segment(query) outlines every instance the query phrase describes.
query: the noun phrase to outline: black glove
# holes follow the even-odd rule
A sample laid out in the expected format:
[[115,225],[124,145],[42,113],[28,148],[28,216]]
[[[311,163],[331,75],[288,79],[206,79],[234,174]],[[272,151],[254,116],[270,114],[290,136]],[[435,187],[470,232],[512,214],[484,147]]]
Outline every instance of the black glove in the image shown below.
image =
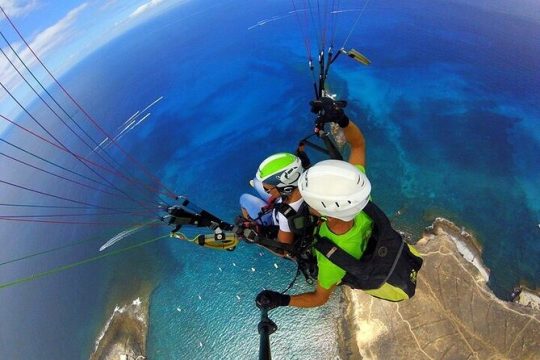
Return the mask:
[[318,126],[325,123],[332,122],[337,123],[340,127],[344,128],[348,126],[349,122],[349,118],[345,114],[343,108],[348,104],[344,101],[335,101],[329,97],[322,97],[318,100],[312,101],[310,103],[311,107],[311,111],[318,114],[317,123],[317,128],[322,128],[322,126]]
[[234,231],[237,236],[242,239],[249,242],[253,243],[257,242],[259,237],[259,233],[260,229],[259,228],[254,221],[245,218],[241,215],[236,217],[235,222]]
[[290,302],[290,296],[273,291],[269,290],[264,290],[258,294],[255,301],[258,308],[270,310],[275,308],[279,306],[288,306]]

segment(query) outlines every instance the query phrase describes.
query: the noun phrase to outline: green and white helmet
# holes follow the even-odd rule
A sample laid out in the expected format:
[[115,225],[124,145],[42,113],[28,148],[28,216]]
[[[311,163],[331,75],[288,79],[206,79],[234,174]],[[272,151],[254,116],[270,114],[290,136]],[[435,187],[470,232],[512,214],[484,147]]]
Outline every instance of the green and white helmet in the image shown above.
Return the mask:
[[298,180],[303,172],[301,161],[298,157],[290,153],[277,153],[267,158],[260,164],[256,175],[256,179],[262,182],[275,186],[281,194],[290,194],[298,185]]

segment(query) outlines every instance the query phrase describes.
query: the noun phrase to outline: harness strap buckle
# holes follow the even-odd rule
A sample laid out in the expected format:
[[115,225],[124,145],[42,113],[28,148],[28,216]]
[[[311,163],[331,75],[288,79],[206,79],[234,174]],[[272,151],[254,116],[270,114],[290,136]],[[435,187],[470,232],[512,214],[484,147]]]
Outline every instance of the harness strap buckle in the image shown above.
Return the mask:
[[336,252],[338,248],[335,246],[333,246],[325,255],[325,257],[329,258]]

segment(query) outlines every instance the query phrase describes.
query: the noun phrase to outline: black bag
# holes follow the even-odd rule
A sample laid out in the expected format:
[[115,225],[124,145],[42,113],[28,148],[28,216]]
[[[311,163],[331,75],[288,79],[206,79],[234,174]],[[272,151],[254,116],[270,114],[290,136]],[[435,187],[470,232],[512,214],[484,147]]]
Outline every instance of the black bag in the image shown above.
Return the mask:
[[399,233],[392,228],[389,220],[382,210],[370,201],[363,210],[374,221],[373,231],[361,259],[356,259],[340,248],[329,239],[325,237],[318,237],[315,248],[333,263],[346,271],[341,284],[349,286],[354,289],[370,290],[377,289],[387,283],[403,290],[410,298],[414,295],[416,287],[416,276],[422,265],[423,260],[412,252]]

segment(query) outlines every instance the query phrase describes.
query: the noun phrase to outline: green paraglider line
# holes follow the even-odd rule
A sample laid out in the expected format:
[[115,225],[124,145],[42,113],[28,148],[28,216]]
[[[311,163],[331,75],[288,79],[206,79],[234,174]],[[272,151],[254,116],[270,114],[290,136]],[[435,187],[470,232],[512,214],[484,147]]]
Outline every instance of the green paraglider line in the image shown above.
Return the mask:
[[0,262],[0,266],[1,266],[20,261],[34,257],[54,252],[71,247],[77,246],[78,245],[95,241],[98,239],[102,239],[104,237],[100,236],[95,236],[90,238],[89,238],[61,246],[38,252],[2,262]]
[[159,240],[170,236],[166,234],[134,245],[100,255],[89,258],[84,260],[61,266],[23,278],[0,284],[0,289],[11,287],[19,284],[33,281],[54,274],[61,272],[89,263],[111,256],[117,255],[155,242]]

